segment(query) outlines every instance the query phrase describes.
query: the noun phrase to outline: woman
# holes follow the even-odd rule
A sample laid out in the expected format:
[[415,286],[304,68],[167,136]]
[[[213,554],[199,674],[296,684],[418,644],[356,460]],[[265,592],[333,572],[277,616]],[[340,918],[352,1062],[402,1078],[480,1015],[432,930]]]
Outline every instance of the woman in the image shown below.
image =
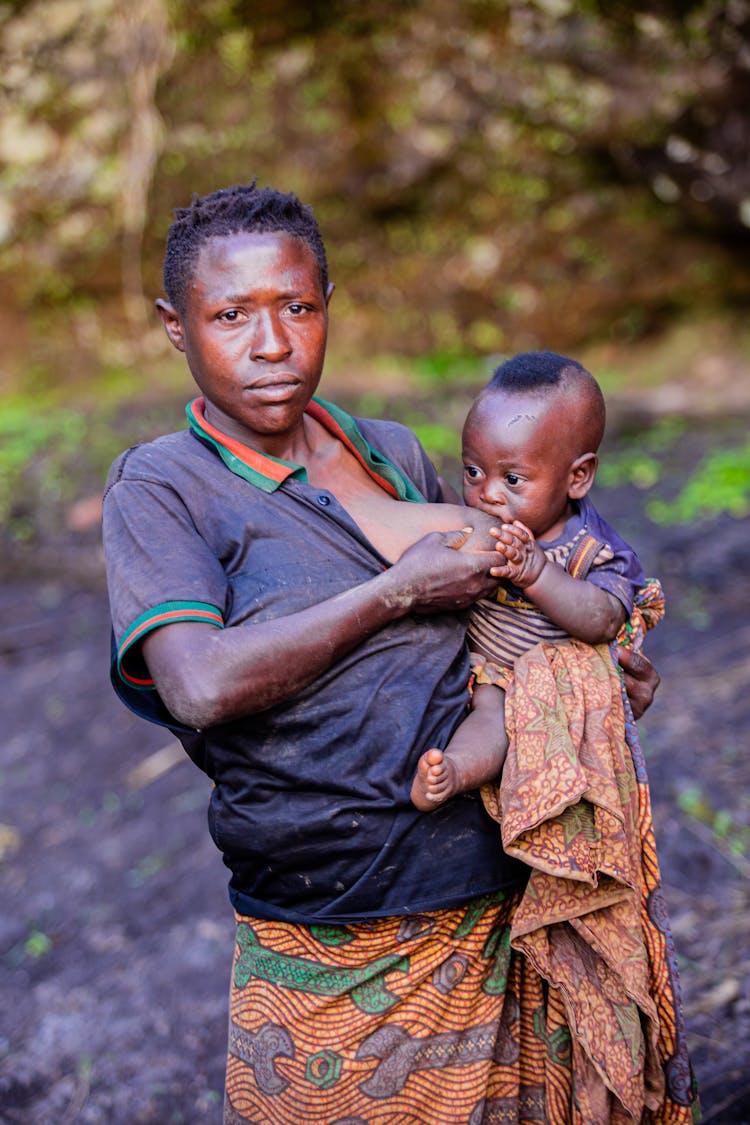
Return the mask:
[[[105,498],[104,535],[117,655],[115,677],[120,694],[138,711],[173,727],[215,783],[209,814],[211,833],[232,873],[229,893],[239,920],[232,991],[225,1122],[418,1122],[422,1125],[499,1120],[577,1121],[575,1078],[563,1006],[531,967],[508,949],[509,924],[526,880],[526,868],[505,856],[475,794],[462,795],[428,816],[409,803],[410,780],[425,748],[444,745],[467,707],[467,659],[461,610],[495,586],[493,553],[455,549],[470,539],[471,529],[427,536],[389,567],[375,527],[366,538],[347,509],[372,494],[415,503],[442,499],[441,481],[411,433],[395,423],[355,419],[313,397],[322,373],[331,293],[323,244],[312,213],[297,198],[253,185],[212,193],[177,214],[167,240],[164,299],[156,303],[170,341],[185,357],[202,396],[188,407],[189,429],[126,452],[113,465]],[[647,661],[630,666],[639,710],[656,684]],[[672,1121],[689,1120],[692,1096],[684,1090],[668,1102]]]

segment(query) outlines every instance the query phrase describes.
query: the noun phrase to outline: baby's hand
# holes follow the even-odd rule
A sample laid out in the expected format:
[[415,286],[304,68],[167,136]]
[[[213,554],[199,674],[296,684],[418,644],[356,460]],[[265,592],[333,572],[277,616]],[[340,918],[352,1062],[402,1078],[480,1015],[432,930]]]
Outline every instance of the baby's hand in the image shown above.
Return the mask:
[[504,556],[504,562],[492,568],[490,572],[492,576],[507,579],[520,588],[527,588],[537,581],[547,561],[543,551],[536,541],[533,534],[524,524],[517,520],[510,524],[503,524],[500,529],[490,529],[490,535],[496,539],[496,550]]

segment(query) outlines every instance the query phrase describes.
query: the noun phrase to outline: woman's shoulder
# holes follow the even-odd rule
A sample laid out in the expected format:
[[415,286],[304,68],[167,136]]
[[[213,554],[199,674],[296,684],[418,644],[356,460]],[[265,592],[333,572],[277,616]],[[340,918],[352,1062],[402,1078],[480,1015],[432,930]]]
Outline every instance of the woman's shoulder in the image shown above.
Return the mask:
[[377,446],[379,442],[386,442],[405,449],[423,449],[416,435],[405,425],[395,420],[355,417],[355,421],[360,431],[369,443]]
[[145,480],[157,483],[173,483],[175,478],[196,456],[201,457],[201,443],[196,441],[189,430],[185,429],[133,445],[118,455],[112,463],[107,478],[107,491],[116,483],[125,480]]

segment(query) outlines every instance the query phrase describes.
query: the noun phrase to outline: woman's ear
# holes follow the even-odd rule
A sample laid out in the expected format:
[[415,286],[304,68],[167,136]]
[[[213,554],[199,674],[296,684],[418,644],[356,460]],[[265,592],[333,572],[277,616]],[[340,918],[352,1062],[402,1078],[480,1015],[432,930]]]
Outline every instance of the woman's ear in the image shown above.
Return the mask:
[[181,318],[179,314],[170,303],[159,297],[155,302],[156,307],[170,341],[177,350],[184,352],[185,348],[184,332]]
[[598,457],[596,453],[588,452],[577,458],[570,466],[569,473],[568,495],[570,499],[578,500],[584,497],[590,490],[594,482],[598,465]]

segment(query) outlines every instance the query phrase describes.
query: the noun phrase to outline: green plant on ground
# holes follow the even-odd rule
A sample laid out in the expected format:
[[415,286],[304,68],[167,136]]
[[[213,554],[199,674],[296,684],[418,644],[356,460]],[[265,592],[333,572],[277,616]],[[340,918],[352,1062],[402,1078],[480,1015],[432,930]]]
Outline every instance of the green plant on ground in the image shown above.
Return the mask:
[[35,392],[4,397],[0,402],[0,522],[8,542],[29,544],[64,530],[67,505],[102,488],[108,467],[122,448],[161,432],[170,425],[176,429],[184,416],[172,401],[173,395],[165,392],[163,399],[145,398],[144,403],[131,418],[129,412],[133,398],[133,381],[104,370],[97,383],[97,398],[92,401],[83,400],[73,408],[55,392]]
[[70,409],[41,412],[28,400],[19,399],[5,402],[0,413],[0,521],[5,524],[15,538],[29,537],[32,517],[31,511],[37,500],[49,504],[68,498],[72,484],[69,470],[79,455],[87,428],[83,416]]
[[24,944],[24,951],[27,956],[35,960],[41,957],[48,952],[52,947],[52,942],[48,935],[42,931],[34,929],[29,934]]
[[750,441],[742,446],[731,449],[716,450],[703,459],[678,495],[671,501],[655,498],[649,500],[646,505],[647,514],[656,522],[663,524],[688,523],[694,520],[725,513],[741,519],[750,513]]
[[614,487],[624,484],[631,484],[640,489],[645,490],[652,488],[658,481],[660,474],[660,461],[651,454],[630,448],[601,462],[597,474],[597,483],[604,487]]
[[746,858],[750,849],[750,827],[739,822],[732,812],[724,808],[716,808],[699,785],[689,785],[677,794],[676,803],[679,809],[693,820],[709,829],[721,849],[736,857]]
[[662,419],[646,431],[640,431],[623,439],[620,445],[604,458],[598,469],[597,482],[605,487],[614,487],[624,484],[631,484],[643,490],[651,489],[660,478],[662,460],[684,435],[686,428],[686,420],[671,417]]
[[[750,441],[727,448],[716,449],[705,456],[693,470],[677,495],[669,499],[659,496],[650,496],[645,503],[646,514],[655,522],[663,525],[687,523],[726,513],[739,519],[750,514]],[[684,418],[664,418],[649,430],[626,438],[619,447],[607,453],[599,467],[596,481],[605,488],[629,484],[645,491],[651,491],[662,478],[664,462],[679,445],[686,433],[688,424]]]

